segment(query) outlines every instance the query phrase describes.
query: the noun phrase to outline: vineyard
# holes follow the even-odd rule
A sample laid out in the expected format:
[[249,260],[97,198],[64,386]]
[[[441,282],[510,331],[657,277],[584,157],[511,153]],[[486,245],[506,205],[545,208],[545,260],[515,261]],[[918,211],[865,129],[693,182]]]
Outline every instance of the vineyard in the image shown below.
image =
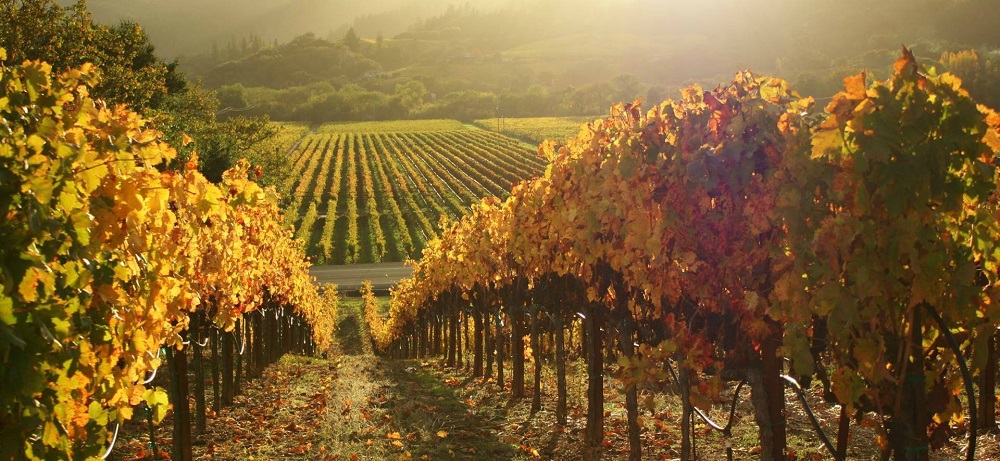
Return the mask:
[[287,185],[291,193],[291,202],[286,211],[286,222],[296,228],[296,238],[305,243],[307,253],[320,263],[339,264],[399,261],[420,255],[428,242],[440,233],[440,219],[456,220],[467,212],[471,205],[486,197],[506,197],[514,184],[540,173],[546,163],[536,152],[509,138],[486,131],[462,129],[461,125],[451,120],[323,125],[316,133],[304,136],[292,151],[293,173]]
[[[844,87],[822,109],[783,80],[742,71],[731,82],[708,91],[696,86],[644,111],[639,101],[613,106],[610,116],[581,125],[575,138],[541,142],[537,153],[511,137],[447,120],[341,123],[317,128],[285,123],[261,149],[290,152],[291,177],[276,180],[289,196],[255,182],[265,177],[260,167],[237,159],[214,184],[200,172],[198,153],[178,150],[138,112],[92,99],[99,74],[90,63],[58,73],[41,60],[9,64],[0,47],[0,328],[0,459],[603,459],[821,459],[970,460],[1000,458],[997,375],[1000,366],[1000,114],[974,101],[957,76],[922,67],[906,47],[884,82],[862,73],[844,78]],[[309,259],[337,265],[411,259],[412,274],[379,299],[370,280],[361,285],[359,300],[343,302],[335,285],[316,286]]]
[[[228,1],[207,3],[20,0],[0,2],[0,461],[492,460],[627,461],[1000,461],[1000,28],[1000,10],[984,0],[895,2],[766,1],[492,0],[465,2]],[[770,69],[784,76],[758,75],[742,66]]]
[[[844,90],[820,111],[811,98],[799,98],[783,80],[740,72],[730,84],[708,91],[695,86],[644,113],[637,104],[617,105],[609,118],[592,123],[566,145],[542,144],[550,164],[543,177],[517,185],[508,199],[484,199],[427,245],[413,275],[394,289],[388,317],[369,309],[364,316],[374,342],[383,353],[400,358],[441,357],[450,368],[463,364],[463,351],[471,350],[472,376],[494,381],[514,399],[532,397],[531,413],[541,410],[541,354],[552,356],[557,396],[546,404],[559,427],[572,426],[567,405],[567,349],[577,348],[587,367],[585,442],[593,451],[609,447],[607,436],[619,429],[627,433],[627,459],[639,461],[662,429],[647,418],[665,387],[675,390],[681,413],[671,420],[681,427],[674,449],[683,460],[696,459],[695,440],[709,431],[721,433],[729,460],[735,449],[770,461],[796,458],[789,448],[791,413],[800,414],[818,450],[813,459],[847,459],[859,426],[875,432],[867,442],[885,459],[920,460],[962,438],[964,459],[975,459],[980,428],[996,430],[997,303],[1000,250],[997,161],[1000,150],[1000,115],[972,100],[957,77],[921,68],[906,48],[888,80],[871,82],[864,73],[846,78]],[[731,440],[737,402],[749,401],[758,447],[734,447]],[[624,426],[606,426],[606,369],[610,365],[624,395]],[[825,422],[815,418],[803,389],[810,389],[841,410]],[[731,405],[727,421],[710,407]]]

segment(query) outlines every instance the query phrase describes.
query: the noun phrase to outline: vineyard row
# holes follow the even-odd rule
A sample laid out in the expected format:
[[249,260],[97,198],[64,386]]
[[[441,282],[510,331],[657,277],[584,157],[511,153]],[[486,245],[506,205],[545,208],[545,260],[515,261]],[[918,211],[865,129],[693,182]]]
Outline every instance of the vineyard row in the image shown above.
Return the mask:
[[295,226],[297,239],[303,243],[308,254],[319,262],[335,264],[369,262],[400,261],[420,255],[428,240],[440,232],[440,219],[454,220],[465,214],[471,205],[486,197],[505,197],[513,184],[540,174],[546,162],[517,141],[490,132],[474,130],[400,133],[335,133],[307,135],[290,154],[294,172],[286,187],[292,192],[286,214],[286,222]]
[[[641,460],[644,452],[640,406],[667,385],[675,387],[681,408],[680,459],[693,459],[696,416],[728,438],[728,430],[702,413],[728,389],[737,400],[743,387],[750,392],[762,460],[791,458],[789,419],[803,408],[827,459],[846,459],[856,425],[871,427],[883,459],[918,460],[956,436],[969,437],[966,460],[975,459],[977,427],[996,431],[1000,260],[1000,114],[974,102],[955,76],[922,69],[905,48],[888,81],[869,82],[865,73],[845,78],[845,89],[822,109],[791,91],[786,81],[740,72],[730,84],[708,91],[695,86],[644,113],[638,103],[615,106],[609,118],[593,122],[565,145],[543,144],[541,151],[550,162],[542,177],[516,185],[507,199],[484,199],[427,245],[412,274],[393,289],[388,318],[367,308],[365,317],[377,349],[397,357],[422,358],[438,354],[457,367],[464,344],[472,343],[473,374],[496,382],[514,398],[527,397],[526,352],[541,354],[540,335],[553,336],[557,387],[555,423],[568,425],[565,339],[579,336],[588,376],[585,442],[598,451],[605,443],[605,364],[617,364],[614,376],[624,391],[630,461]],[[814,416],[800,386],[811,382],[840,413],[833,438]],[[532,411],[539,411],[541,362],[535,359]],[[449,182],[452,189],[476,184]]]

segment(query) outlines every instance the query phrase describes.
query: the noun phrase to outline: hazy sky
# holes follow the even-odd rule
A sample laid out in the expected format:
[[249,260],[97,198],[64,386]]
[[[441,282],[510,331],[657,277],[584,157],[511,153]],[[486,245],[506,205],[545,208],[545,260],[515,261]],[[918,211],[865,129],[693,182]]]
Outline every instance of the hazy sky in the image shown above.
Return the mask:
[[[111,22],[130,17],[144,26],[165,58],[202,53],[253,33],[269,41],[287,41],[308,31],[322,37],[344,33],[349,25],[358,24],[361,35],[372,37],[378,32],[389,38],[410,28],[420,20],[443,14],[450,7],[472,6],[482,13],[491,13],[501,9],[523,15],[529,36],[549,32],[548,39],[560,36],[634,34],[642,41],[685,42],[687,59],[693,65],[705,64],[699,62],[725,60],[728,66],[762,68],[837,66],[837,58],[859,60],[866,52],[933,41],[936,46],[979,46],[977,27],[987,33],[995,29],[999,9],[988,0],[716,0],[252,0],[89,0],[88,4],[98,20]],[[958,37],[966,43],[951,44]]]

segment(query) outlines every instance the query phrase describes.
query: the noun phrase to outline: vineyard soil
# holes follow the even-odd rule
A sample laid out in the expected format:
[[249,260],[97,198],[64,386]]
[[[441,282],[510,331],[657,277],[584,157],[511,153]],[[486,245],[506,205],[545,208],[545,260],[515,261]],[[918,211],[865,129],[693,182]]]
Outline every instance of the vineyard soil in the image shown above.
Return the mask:
[[[238,460],[271,459],[362,460],[426,459],[431,460],[617,460],[628,455],[622,392],[614,383],[605,387],[607,423],[604,446],[600,453],[587,453],[584,446],[586,371],[582,360],[573,360],[569,365],[569,423],[565,428],[554,424],[555,386],[549,363],[543,359],[542,411],[530,415],[530,393],[525,399],[509,399],[507,392],[498,392],[494,383],[472,378],[464,367],[448,368],[436,359],[422,361],[382,359],[374,355],[361,316],[360,301],[348,298],[341,302],[336,359],[311,358],[287,355],[265,372],[263,379],[252,382],[232,407],[210,415],[207,432],[195,439],[195,459]],[[644,460],[677,459],[680,442],[678,398],[669,391],[655,394],[655,410],[642,412]],[[789,394],[790,446],[801,460],[828,459],[793,395]],[[735,459],[755,459],[756,431],[749,408],[748,393],[745,389],[734,428]],[[153,459],[145,426],[135,421],[125,431],[111,459]],[[724,440],[699,423],[696,427],[698,460],[718,461],[725,460]],[[875,437],[869,429],[853,430],[848,460],[878,460]],[[838,408],[824,404],[815,386],[808,397],[829,433],[834,433]],[[981,435],[978,459],[1000,460],[996,434]],[[932,461],[957,460],[965,439],[959,437],[952,440],[954,446],[932,453]],[[169,447],[169,418],[157,430],[158,447]],[[719,422],[727,418],[717,405],[709,414]]]

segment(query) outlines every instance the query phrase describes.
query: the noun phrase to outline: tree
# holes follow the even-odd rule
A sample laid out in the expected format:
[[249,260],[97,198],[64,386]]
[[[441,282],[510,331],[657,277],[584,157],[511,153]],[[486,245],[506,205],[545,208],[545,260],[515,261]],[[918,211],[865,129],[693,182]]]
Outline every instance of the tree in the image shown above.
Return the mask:
[[613,78],[612,83],[614,87],[614,102],[624,102],[633,101],[641,96],[644,92],[644,86],[637,76],[629,74],[622,74]]
[[490,92],[483,92],[471,90],[453,92],[446,95],[441,99],[437,106],[433,109],[435,116],[455,118],[464,122],[470,122],[477,119],[486,118],[493,116],[495,112],[497,101],[496,95]]
[[396,85],[395,90],[395,95],[398,99],[400,104],[406,112],[412,115],[420,111],[424,104],[424,100],[428,91],[422,82],[417,80],[412,80],[405,83]]
[[26,60],[43,60],[52,65],[54,71],[61,72],[89,62],[101,69],[101,79],[92,94],[112,105],[125,104],[142,113],[145,109],[159,107],[168,93],[184,90],[176,65],[168,65],[157,57],[149,38],[138,24],[128,21],[109,27],[94,23],[84,1],[80,1],[69,7],[62,8],[53,0],[0,1],[0,45],[7,49],[9,62],[20,62]]
[[[65,71],[90,62],[99,69],[99,81],[90,94],[112,106],[122,104],[150,118],[173,145],[178,146],[179,158],[172,165],[183,165],[192,152],[198,152],[203,173],[214,182],[222,180],[222,172],[232,168],[240,157],[248,157],[256,164],[267,164],[265,183],[281,184],[277,179],[287,174],[287,160],[283,161],[273,152],[261,150],[260,146],[274,131],[267,118],[254,119],[242,117],[219,122],[220,102],[215,94],[190,85],[178,70],[177,60],[168,64],[156,56],[154,47],[140,25],[128,20],[110,27],[94,23],[84,0],[64,9],[53,0],[0,1],[0,46],[8,49],[8,61],[41,60],[49,63],[55,72]],[[247,107],[243,92],[238,89],[224,94],[228,107]],[[186,142],[187,137],[193,138],[194,142]]]
[[217,92],[217,96],[221,110],[237,110],[246,108],[250,105],[246,98],[246,88],[241,84],[238,83],[233,85],[223,85]]
[[[221,121],[217,118],[220,108],[220,101],[215,93],[196,86],[182,93],[170,96],[165,102],[162,110],[156,112],[154,119],[171,144],[178,146],[178,159],[185,160],[194,152],[198,153],[199,169],[212,182],[221,181],[223,172],[233,167],[240,158],[248,158],[253,164],[267,167],[262,170],[267,176],[261,179],[265,184],[282,184],[279,179],[288,174],[288,165],[283,155],[278,155],[263,148],[265,141],[275,133],[267,117],[253,117],[237,116]],[[191,141],[185,145],[185,137],[189,137]]]
[[344,45],[349,49],[354,52],[360,51],[361,41],[356,33],[352,27],[345,34],[343,41]]

